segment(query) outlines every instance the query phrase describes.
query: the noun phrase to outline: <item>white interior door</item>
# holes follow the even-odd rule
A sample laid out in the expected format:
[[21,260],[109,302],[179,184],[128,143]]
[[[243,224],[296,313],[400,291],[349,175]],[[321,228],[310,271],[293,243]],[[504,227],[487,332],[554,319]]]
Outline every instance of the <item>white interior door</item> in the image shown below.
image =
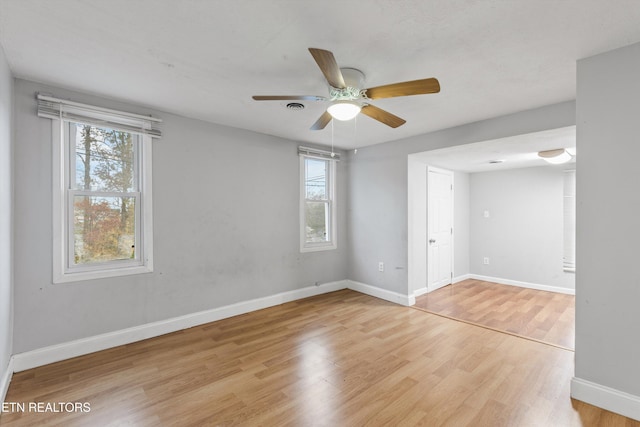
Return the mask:
[[446,170],[429,167],[427,177],[427,258],[427,267],[428,271],[427,288],[430,291],[452,283],[453,261],[453,173]]

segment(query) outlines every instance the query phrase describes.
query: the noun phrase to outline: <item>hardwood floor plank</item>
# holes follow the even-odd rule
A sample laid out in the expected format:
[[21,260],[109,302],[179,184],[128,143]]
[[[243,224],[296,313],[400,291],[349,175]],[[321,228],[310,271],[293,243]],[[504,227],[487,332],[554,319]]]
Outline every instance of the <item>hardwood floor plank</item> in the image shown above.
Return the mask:
[[[383,426],[392,425],[461,426],[579,426],[602,425],[640,427],[640,423],[570,399],[569,385],[573,372],[573,352],[372,298],[348,289],[282,305],[15,374],[7,395],[7,402],[89,402],[92,410],[87,413],[0,413],[1,426],[118,426],[122,425],[179,426],[235,425],[248,426]],[[551,304],[553,315],[530,314],[537,303],[526,295],[524,313],[541,324],[561,313],[561,304]]]
[[567,295],[470,279],[455,284],[446,286],[430,293],[418,296],[414,307],[429,312],[543,342],[564,348],[573,349],[575,345],[575,296]]

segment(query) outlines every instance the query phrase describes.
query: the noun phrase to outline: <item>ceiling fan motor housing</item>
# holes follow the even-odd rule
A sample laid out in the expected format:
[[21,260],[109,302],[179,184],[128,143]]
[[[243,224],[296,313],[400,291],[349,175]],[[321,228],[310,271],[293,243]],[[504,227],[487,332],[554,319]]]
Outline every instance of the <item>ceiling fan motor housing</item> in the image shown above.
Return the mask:
[[357,69],[353,68],[341,68],[342,75],[344,80],[347,87],[352,87],[358,89],[363,89],[364,87],[365,76],[363,72]]
[[361,71],[353,68],[342,68],[341,71],[346,86],[343,88],[329,87],[330,97],[330,101],[358,101],[363,99],[367,99],[365,90],[363,90],[365,76]]

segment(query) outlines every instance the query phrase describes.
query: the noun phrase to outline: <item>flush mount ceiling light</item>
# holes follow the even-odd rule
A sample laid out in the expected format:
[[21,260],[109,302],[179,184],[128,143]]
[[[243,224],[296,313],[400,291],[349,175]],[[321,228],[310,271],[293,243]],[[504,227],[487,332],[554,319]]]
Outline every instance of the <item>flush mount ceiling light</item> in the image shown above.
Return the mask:
[[556,149],[552,150],[540,151],[537,155],[549,163],[554,164],[562,164],[567,162],[572,159],[572,155],[568,153],[566,149]]
[[361,110],[361,106],[353,102],[337,102],[333,104],[327,108],[328,113],[335,119],[339,120],[344,121],[350,120],[356,117]]

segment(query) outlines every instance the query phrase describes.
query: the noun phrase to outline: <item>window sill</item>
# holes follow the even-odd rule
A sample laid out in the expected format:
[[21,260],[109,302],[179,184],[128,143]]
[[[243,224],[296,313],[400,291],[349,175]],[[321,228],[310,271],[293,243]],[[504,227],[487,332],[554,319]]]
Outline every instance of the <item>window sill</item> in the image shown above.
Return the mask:
[[329,245],[313,246],[305,247],[301,247],[300,250],[301,253],[311,252],[315,252],[333,250],[337,249],[337,245],[335,244],[331,244]]
[[132,267],[111,269],[75,272],[70,273],[54,274],[53,283],[57,284],[74,282],[125,276],[141,274],[153,272],[153,268],[149,266],[136,266]]

